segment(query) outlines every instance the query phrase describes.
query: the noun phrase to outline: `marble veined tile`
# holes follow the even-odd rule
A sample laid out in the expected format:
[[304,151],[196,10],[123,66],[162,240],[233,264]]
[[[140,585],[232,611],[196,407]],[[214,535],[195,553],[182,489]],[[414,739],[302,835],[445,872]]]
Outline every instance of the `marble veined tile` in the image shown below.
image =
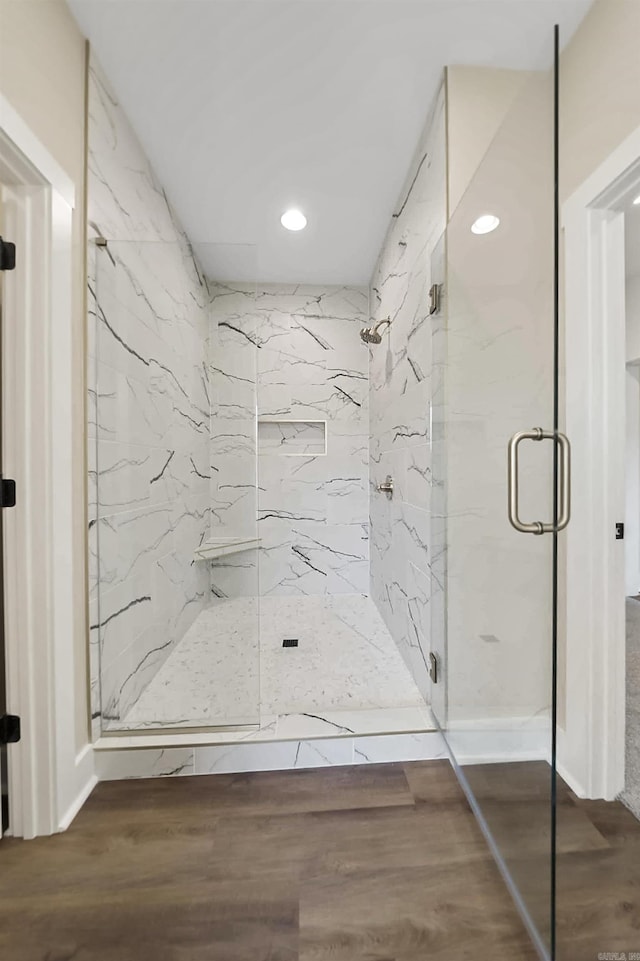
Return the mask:
[[91,239],[88,252],[88,395],[90,447],[89,480],[90,508],[91,665],[92,691],[101,691],[101,703],[92,702],[93,719],[105,725],[120,724],[210,597],[208,569],[193,563],[194,550],[208,534],[211,522],[210,416],[215,398],[210,384],[217,371],[209,370],[210,294],[194,253],[117,98],[92,53],[89,72],[88,217],[109,242],[98,249]]
[[[310,596],[368,591],[368,545],[369,355],[358,334],[369,314],[369,294],[365,288],[216,284],[211,288],[211,309],[209,366],[213,391],[211,424],[212,524],[233,535],[243,532],[256,514],[251,482],[239,475],[223,482],[227,456],[256,462],[256,420],[242,415],[241,394],[246,393],[248,406],[250,387],[255,383],[258,420],[258,479],[257,522],[261,539],[260,560],[261,595]],[[212,585],[217,596],[238,596],[231,577],[221,580],[216,570]],[[234,423],[221,408],[233,411]]]
[[307,742],[303,741],[289,741],[267,744],[224,745],[199,748],[196,754],[195,774],[207,774],[246,771],[259,771],[300,769],[352,764],[353,748],[351,740],[329,739],[324,740],[318,739]]
[[[439,688],[433,690],[428,671],[428,652],[441,648],[436,639],[443,636],[443,605],[432,606],[433,560],[439,556],[444,564],[446,546],[434,528],[434,496],[441,500],[441,491],[433,482],[432,469],[438,476],[439,460],[433,463],[434,423],[436,442],[442,444],[442,427],[434,403],[442,404],[442,364],[451,351],[447,339],[451,318],[444,312],[430,316],[428,291],[434,282],[442,283],[442,237],[446,224],[446,141],[444,93],[440,90],[428,119],[374,271],[370,297],[373,322],[390,317],[393,323],[383,336],[383,345],[370,348],[370,518],[371,534],[370,591],[419,689],[430,699],[438,696]],[[394,481],[394,499],[388,502],[375,492],[375,485],[390,474]]]
[[383,707],[364,710],[332,710],[318,709],[318,713],[286,714],[278,716],[276,730],[278,739],[299,739],[321,737],[334,737],[388,733],[417,732],[434,729],[433,719],[428,708],[424,705],[409,707]]
[[149,749],[141,751],[106,751],[96,752],[96,767],[99,780],[115,780],[144,777],[184,776],[194,773],[194,749],[189,747],[163,749]]
[[446,746],[439,732],[435,731],[427,731],[408,735],[393,735],[378,737],[368,737],[354,738],[354,764],[380,763],[429,759],[444,758],[448,756]]

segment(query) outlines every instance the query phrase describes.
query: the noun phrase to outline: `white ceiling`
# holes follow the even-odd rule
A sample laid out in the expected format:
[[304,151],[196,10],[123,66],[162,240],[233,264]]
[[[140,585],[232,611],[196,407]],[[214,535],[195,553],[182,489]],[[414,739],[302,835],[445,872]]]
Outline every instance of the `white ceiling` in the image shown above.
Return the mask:
[[[553,23],[559,22],[565,43],[586,12],[592,0],[68,0],[75,16],[89,39],[193,243],[257,245],[257,268],[245,247],[227,249],[221,257],[203,252],[205,269],[223,279],[270,281],[367,285],[445,64],[468,64],[530,69],[550,63]],[[288,206],[299,206],[309,217],[308,229],[294,235],[280,227],[279,216]]]

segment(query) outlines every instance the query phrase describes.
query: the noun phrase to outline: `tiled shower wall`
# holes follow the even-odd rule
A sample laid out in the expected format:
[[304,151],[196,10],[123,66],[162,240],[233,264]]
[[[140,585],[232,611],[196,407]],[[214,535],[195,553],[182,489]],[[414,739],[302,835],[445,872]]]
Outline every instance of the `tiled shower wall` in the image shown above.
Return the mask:
[[[431,648],[432,546],[431,504],[432,482],[430,415],[436,388],[432,339],[441,325],[429,316],[429,288],[436,279],[431,263],[446,225],[446,145],[444,92],[440,91],[400,198],[371,283],[371,311],[376,322],[390,316],[392,323],[381,344],[370,348],[371,407],[370,504],[371,532],[371,593],[421,692],[430,701],[427,659]],[[395,490],[391,501],[374,489],[388,475],[392,475]]]
[[[246,534],[260,537],[260,594],[267,595],[368,593],[369,565],[368,484],[369,414],[368,353],[358,334],[368,317],[368,290],[355,288],[328,287],[216,285],[212,287],[211,345],[212,409],[218,412],[212,419],[212,534],[222,536]],[[253,592],[241,584],[252,584],[251,557],[248,551],[212,565],[212,591],[218,597]],[[258,404],[258,489],[256,493],[254,409]]]
[[209,573],[205,564],[193,562],[193,551],[208,533],[210,517],[209,482],[209,394],[207,365],[209,293],[184,233],[175,218],[138,141],[98,65],[92,61],[89,82],[89,217],[108,241],[108,247],[97,248],[89,231],[89,500],[91,659],[92,709],[96,733],[101,728],[100,711],[105,722],[121,719],[208,600]]

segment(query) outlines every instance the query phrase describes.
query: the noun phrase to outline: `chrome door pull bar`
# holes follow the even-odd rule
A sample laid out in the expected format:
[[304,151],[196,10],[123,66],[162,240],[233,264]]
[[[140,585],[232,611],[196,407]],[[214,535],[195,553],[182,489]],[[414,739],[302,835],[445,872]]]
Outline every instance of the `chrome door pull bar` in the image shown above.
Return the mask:
[[[537,535],[562,531],[568,526],[571,513],[571,445],[566,435],[560,432],[549,432],[537,427],[529,431],[521,431],[514,434],[508,444],[508,514],[510,523],[517,531]],[[537,521],[524,523],[519,516],[519,483],[518,450],[520,443],[525,440],[541,441],[551,440],[558,444],[560,455],[559,499],[560,513],[556,524]]]

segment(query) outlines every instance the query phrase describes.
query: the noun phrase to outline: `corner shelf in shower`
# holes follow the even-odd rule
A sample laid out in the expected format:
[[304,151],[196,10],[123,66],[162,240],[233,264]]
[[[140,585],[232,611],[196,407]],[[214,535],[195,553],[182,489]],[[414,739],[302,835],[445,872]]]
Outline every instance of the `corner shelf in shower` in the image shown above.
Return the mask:
[[195,560],[208,560],[257,548],[261,542],[261,538],[216,538],[204,542],[195,550],[194,557]]

